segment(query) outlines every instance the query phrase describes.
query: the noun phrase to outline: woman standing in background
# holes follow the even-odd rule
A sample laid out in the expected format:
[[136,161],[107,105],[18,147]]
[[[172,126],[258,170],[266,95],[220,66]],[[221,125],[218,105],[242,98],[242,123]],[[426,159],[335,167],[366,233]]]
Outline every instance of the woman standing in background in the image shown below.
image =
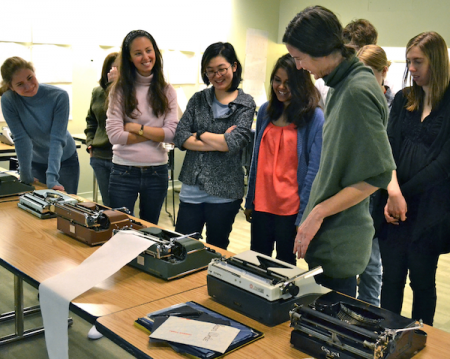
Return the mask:
[[90,107],[86,118],[87,126],[85,130],[87,149],[90,155],[90,164],[94,171],[98,184],[104,205],[110,206],[109,193],[108,191],[110,175],[112,167],[112,146],[108,138],[106,131],[106,109],[107,89],[114,78],[111,78],[111,69],[118,66],[114,63],[119,53],[115,52],[110,54],[105,58],[102,69],[101,77],[99,81],[100,86],[93,89]]
[[381,296],[381,306],[400,315],[402,309],[404,289],[408,272],[413,293],[412,318],[417,320],[422,319],[424,323],[432,326],[436,307],[436,271],[440,254],[450,252],[450,68],[447,46],[443,38],[435,32],[425,32],[414,37],[407,43],[406,54],[407,71],[403,82],[412,79],[412,86],[398,92],[393,102],[389,120],[388,134],[397,168],[393,173],[392,180],[387,189],[387,198],[376,207],[376,214],[382,217],[384,212],[385,220],[379,232],[379,238],[383,267],[383,282]]
[[251,249],[260,253],[271,256],[276,242],[277,259],[296,265],[296,258],[292,251],[296,234],[296,228],[299,224],[309,198],[310,190],[319,166],[322,143],[322,128],[324,120],[322,109],[318,108],[319,94],[312,82],[309,72],[296,70],[295,61],[289,53],[278,59],[270,77],[271,89],[269,102],[262,105],[258,112],[255,146],[250,171],[245,213],[247,219],[251,224]]
[[179,178],[182,183],[179,211],[175,231],[185,234],[196,232],[201,233],[206,223],[206,239],[207,243],[226,249],[229,243],[229,237],[235,217],[239,210],[244,194],[244,174],[241,162],[240,152],[249,142],[251,134],[251,127],[256,106],[252,97],[237,87],[241,81],[242,68],[232,44],[219,42],[211,45],[204,52],[201,63],[201,72],[204,83],[212,86],[193,95],[189,102],[177,129],[174,141],[176,146],[182,150],[187,150]]
[[[380,299],[382,280],[382,265],[378,238],[375,237],[372,242],[372,250],[369,262],[364,272],[359,275],[358,292],[358,299],[380,307]],[[384,80],[388,72],[391,62],[387,58],[385,51],[379,46],[375,45],[365,45],[357,52],[357,56],[363,64],[371,68],[377,81],[383,92],[389,108],[390,108],[394,97],[393,93],[388,86],[384,85]],[[369,213],[373,212],[374,201],[378,198],[379,190],[370,196]]]
[[146,30],[133,30],[123,40],[120,58],[119,75],[112,85],[107,113],[106,129],[110,141],[113,145],[113,167],[111,173],[109,188],[110,201],[111,207],[126,207],[133,211],[136,200],[139,194],[140,218],[158,224],[161,208],[167,193],[168,183],[168,158],[167,151],[163,146],[163,142],[172,142],[177,124],[177,108],[176,93],[172,86],[166,83],[163,73],[163,63],[160,51],[154,39]]
[[357,52],[357,56],[363,64],[370,67],[374,73],[375,77],[381,88],[384,94],[388,104],[389,109],[390,108],[395,95],[391,91],[390,87],[384,84],[391,62],[387,58],[385,51],[380,46],[376,45],[365,45]]
[[67,129],[68,125],[70,105],[67,92],[55,86],[38,83],[32,64],[19,57],[11,57],[6,60],[1,67],[1,73],[3,80],[0,92],[3,115],[14,137],[15,149],[18,157],[21,182],[32,183],[36,180],[47,185],[51,189],[65,191],[70,194],[76,194],[77,192],[80,171],[75,142]]

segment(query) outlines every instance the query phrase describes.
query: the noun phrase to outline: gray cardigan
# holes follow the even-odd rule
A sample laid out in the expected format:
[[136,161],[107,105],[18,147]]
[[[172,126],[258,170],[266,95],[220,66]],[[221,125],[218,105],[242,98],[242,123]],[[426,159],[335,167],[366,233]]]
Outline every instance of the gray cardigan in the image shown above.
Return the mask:
[[[214,88],[210,87],[193,95],[189,101],[185,112],[180,120],[175,134],[174,143],[181,151],[186,149],[182,146],[188,138],[198,131],[224,134],[229,149],[228,153],[216,151],[206,152],[187,150],[179,178],[181,182],[190,185],[196,185],[210,195],[231,199],[242,199],[244,195],[244,174],[241,163],[241,150],[249,143],[251,134],[251,127],[256,106],[252,96],[245,94],[240,88],[237,98],[228,105],[230,109],[229,114],[214,119],[212,107],[214,96]],[[230,133],[224,133],[227,129],[234,125],[238,127]]]

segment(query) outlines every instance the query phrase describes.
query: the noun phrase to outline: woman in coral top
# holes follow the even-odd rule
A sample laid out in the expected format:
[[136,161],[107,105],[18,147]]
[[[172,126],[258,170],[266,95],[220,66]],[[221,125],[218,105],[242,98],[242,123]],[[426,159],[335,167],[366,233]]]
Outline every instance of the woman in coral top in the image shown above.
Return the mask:
[[287,54],[279,58],[271,74],[271,92],[269,101],[262,105],[258,113],[255,144],[250,171],[245,213],[247,221],[251,222],[251,249],[260,253],[271,256],[276,242],[277,259],[296,265],[296,258],[292,251],[296,234],[296,228],[300,221],[309,196],[311,186],[319,167],[322,142],[322,129],[324,118],[322,110],[318,107],[319,95],[311,80],[310,75],[307,71],[297,71],[294,58]]

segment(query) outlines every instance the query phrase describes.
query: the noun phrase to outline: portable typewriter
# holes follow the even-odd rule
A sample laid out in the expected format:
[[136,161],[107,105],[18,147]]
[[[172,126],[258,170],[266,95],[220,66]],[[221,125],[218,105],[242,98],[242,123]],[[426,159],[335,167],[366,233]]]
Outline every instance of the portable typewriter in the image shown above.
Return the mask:
[[150,227],[137,231],[131,231],[132,234],[143,237],[149,240],[149,248],[128,264],[148,273],[166,280],[171,280],[206,268],[212,259],[221,257],[221,254],[206,246],[200,241],[189,237],[195,234],[186,235],[182,235],[178,233],[161,229],[156,227]]
[[26,192],[30,192],[34,190],[34,187],[21,182],[18,178],[12,175],[0,172],[0,197],[7,196],[16,195],[21,194]]
[[413,356],[425,346],[427,334],[419,329],[423,325],[413,320],[333,291],[317,298],[312,304],[296,306],[290,313],[291,325],[294,329],[291,335],[291,344],[301,351],[320,359],[338,358],[343,359],[357,358],[374,359],[407,359]]
[[233,257],[213,260],[208,266],[207,285],[209,295],[230,308],[240,312],[266,325],[273,326],[289,320],[289,312],[295,303],[309,303],[322,294],[330,290],[315,283],[314,276],[323,272],[321,266],[310,271],[304,271],[295,266],[249,250]]
[[55,204],[74,204],[78,203],[78,200],[68,195],[61,192],[49,189],[43,190],[36,190],[31,193],[23,194],[19,199],[18,207],[42,219],[52,218],[56,217],[55,210]]
[[98,245],[104,243],[112,237],[114,230],[129,228],[136,229],[141,229],[146,227],[141,223],[136,221],[121,211],[113,209],[91,202],[83,202],[81,203],[60,203],[55,204],[55,212],[57,216],[57,228],[66,234],[91,246]]

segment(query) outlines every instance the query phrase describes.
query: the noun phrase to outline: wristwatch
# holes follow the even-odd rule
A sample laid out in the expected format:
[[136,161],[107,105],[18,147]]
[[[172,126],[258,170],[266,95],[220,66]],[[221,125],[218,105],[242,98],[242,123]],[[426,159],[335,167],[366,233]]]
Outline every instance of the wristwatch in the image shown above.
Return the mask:
[[142,136],[144,133],[144,125],[141,125],[141,127],[139,131],[138,130],[138,135]]

